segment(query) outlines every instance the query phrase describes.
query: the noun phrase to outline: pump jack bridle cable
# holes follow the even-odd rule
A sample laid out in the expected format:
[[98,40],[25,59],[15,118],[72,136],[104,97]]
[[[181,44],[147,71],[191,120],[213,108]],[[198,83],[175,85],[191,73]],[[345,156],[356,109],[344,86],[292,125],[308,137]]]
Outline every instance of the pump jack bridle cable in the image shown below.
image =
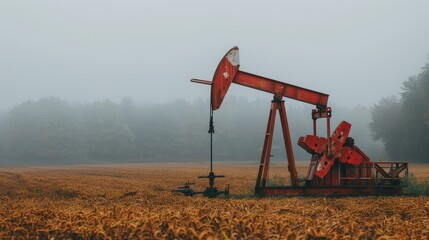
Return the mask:
[[213,133],[215,132],[214,130],[213,115],[213,111],[212,104],[210,104],[210,116],[209,127],[209,131],[208,131],[210,135],[210,173],[214,172],[213,171]]

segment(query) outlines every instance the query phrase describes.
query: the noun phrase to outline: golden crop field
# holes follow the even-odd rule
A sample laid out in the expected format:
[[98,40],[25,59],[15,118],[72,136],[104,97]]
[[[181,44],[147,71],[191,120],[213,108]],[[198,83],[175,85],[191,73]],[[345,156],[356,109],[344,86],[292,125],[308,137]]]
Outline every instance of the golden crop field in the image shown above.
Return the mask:
[[[196,179],[200,175],[206,175],[208,171],[207,164],[167,164],[89,165],[84,166],[62,167],[0,168],[0,239],[427,239],[429,235],[429,197],[346,197],[342,198],[302,197],[278,198],[254,198],[252,194],[258,166],[254,164],[215,164],[215,173],[227,175],[225,179],[220,179],[215,184],[222,188],[229,183],[232,196],[228,199],[222,198],[208,199],[201,196],[187,197],[170,191],[188,180],[196,181],[195,190],[202,190],[207,184],[206,179]],[[410,170],[421,180],[429,175],[429,165],[411,165]],[[279,176],[286,168],[279,167],[270,174],[274,177]],[[301,174],[305,173],[306,165],[297,167]]]

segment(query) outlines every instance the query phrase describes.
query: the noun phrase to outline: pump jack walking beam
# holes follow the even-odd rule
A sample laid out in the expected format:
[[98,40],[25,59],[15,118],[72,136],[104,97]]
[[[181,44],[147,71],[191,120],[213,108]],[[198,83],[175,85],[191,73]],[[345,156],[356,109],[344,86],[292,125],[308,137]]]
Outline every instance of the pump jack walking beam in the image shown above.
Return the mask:
[[232,82],[233,83],[274,94],[278,98],[285,97],[315,105],[320,108],[326,108],[329,96],[330,95],[293,85],[278,81],[239,70],[239,51],[238,47],[234,47],[227,52],[220,62],[214,74],[212,81],[193,79],[190,81],[197,83],[211,85],[211,103],[214,110],[218,110]]
[[[281,82],[267,78],[242,71],[238,71],[235,76],[234,80],[232,82],[240,85],[274,94],[275,96],[280,97],[285,97],[293,99],[315,105],[319,108],[326,108],[329,95],[318,92],[293,85]],[[212,85],[215,90],[211,90],[216,94],[211,96],[212,98],[213,110],[217,110],[220,106],[227,91],[230,85],[217,84],[212,81],[198,79],[192,78],[191,82],[208,85]],[[226,78],[226,83],[228,82]]]

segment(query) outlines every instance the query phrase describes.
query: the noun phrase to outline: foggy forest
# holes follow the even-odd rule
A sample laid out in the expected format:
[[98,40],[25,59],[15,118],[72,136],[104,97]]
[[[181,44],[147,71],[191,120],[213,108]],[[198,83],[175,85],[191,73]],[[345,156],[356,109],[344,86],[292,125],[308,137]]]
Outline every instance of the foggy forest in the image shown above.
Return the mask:
[[[2,111],[0,117],[0,155],[2,164],[63,164],[93,162],[145,162],[204,161],[208,159],[209,145],[208,124],[209,116],[207,99],[198,99],[191,102],[181,99],[168,103],[150,104],[136,104],[132,98],[124,98],[119,102],[103,100],[79,104],[67,102],[57,97],[47,97],[34,101],[29,101],[16,105],[9,111]],[[429,66],[427,62],[420,72],[403,82],[400,95],[383,97],[371,107],[362,106],[350,107],[333,106],[332,126],[334,127],[342,120],[349,121],[352,125],[351,135],[355,140],[356,144],[374,160],[405,160],[417,162],[428,162],[425,151],[429,146]],[[234,161],[257,162],[261,151],[270,102],[262,99],[250,100],[244,97],[228,96],[221,110],[215,111],[214,158],[220,161]],[[310,156],[295,144],[300,136],[312,133],[311,106],[289,104],[290,100],[286,100],[288,117],[296,160],[309,160]],[[272,152],[274,161],[285,159],[285,152],[280,128],[278,123]],[[324,120],[318,120],[319,134],[325,136]]]

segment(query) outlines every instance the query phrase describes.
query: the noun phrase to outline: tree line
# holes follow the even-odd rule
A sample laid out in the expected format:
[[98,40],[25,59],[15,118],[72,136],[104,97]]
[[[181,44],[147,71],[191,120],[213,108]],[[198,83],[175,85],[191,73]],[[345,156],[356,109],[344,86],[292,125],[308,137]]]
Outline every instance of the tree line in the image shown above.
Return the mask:
[[[107,100],[83,104],[71,104],[59,98],[50,97],[34,101],[27,101],[12,108],[9,112],[0,114],[0,158],[3,163],[16,164],[57,164],[74,163],[107,162],[205,161],[209,160],[209,101],[200,99],[193,102],[181,100],[162,104],[136,105],[131,98],[126,98],[117,103]],[[261,153],[270,105],[270,101],[260,99],[251,101],[240,97],[228,96],[220,109],[214,112],[215,131],[214,138],[214,159],[222,161],[241,161],[258,162]],[[333,106],[332,131],[341,120],[346,120],[353,124],[351,136],[355,138],[356,144],[372,157],[377,159],[384,158],[382,146],[371,139],[371,135],[368,125],[371,119],[370,109],[362,106],[347,108]],[[311,106],[291,104],[292,100],[286,100],[287,111],[296,160],[308,160],[311,156],[295,144],[299,137],[312,133]],[[279,121],[277,121],[273,143],[272,162],[285,160],[284,145]],[[319,120],[319,136],[326,136],[323,120]]]
[[374,140],[381,140],[384,144],[388,158],[395,160],[404,160],[416,162],[429,162],[429,158],[427,152],[429,148],[429,61],[417,75],[411,77],[403,83],[401,92],[399,96],[392,96],[383,98],[371,108],[372,118],[370,125]]
[[[124,98],[118,103],[107,100],[81,104],[71,104],[59,98],[50,97],[19,104],[7,112],[0,112],[0,163],[13,164],[50,164],[106,162],[203,161],[209,160],[209,137],[208,133],[209,111],[209,101],[200,99],[190,103],[180,99],[170,103],[145,105],[136,105],[131,98]],[[416,162],[429,162],[426,151],[429,147],[429,63],[426,63],[421,72],[404,81],[400,95],[383,98],[370,108],[364,106],[346,107],[333,106],[332,131],[340,121],[345,120],[352,124],[351,136],[355,138],[356,144],[374,160],[392,160]],[[270,105],[270,101],[265,99],[250,100],[240,97],[228,96],[219,110],[215,111],[214,159],[222,161],[243,161],[258,162],[261,153]],[[296,145],[298,138],[312,133],[311,105],[290,104],[295,101],[285,99],[295,157],[298,160],[308,160],[311,156]],[[279,121],[277,121],[272,150],[272,162],[285,160],[285,154]],[[318,136],[326,136],[323,120],[319,120],[318,129]]]

